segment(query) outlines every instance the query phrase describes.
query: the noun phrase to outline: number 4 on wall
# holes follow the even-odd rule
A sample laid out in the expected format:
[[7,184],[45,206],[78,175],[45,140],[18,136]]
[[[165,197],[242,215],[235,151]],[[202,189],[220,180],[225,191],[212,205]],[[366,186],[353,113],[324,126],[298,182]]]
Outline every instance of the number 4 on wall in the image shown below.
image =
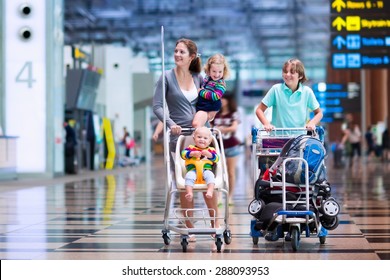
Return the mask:
[[16,77],[16,82],[21,83],[27,83],[29,88],[32,88],[32,83],[37,81],[33,79],[32,67],[32,63],[31,61],[27,61],[19,72]]

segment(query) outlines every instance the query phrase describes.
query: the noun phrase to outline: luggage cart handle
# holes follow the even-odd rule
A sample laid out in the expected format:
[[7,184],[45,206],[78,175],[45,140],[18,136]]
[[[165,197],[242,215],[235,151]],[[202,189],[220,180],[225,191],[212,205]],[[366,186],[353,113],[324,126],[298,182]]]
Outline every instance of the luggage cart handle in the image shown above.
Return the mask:
[[[194,132],[196,129],[197,128],[189,127],[183,127],[180,129],[184,132]],[[212,132],[216,131],[220,131],[216,128],[208,127]]]
[[[260,135],[260,133],[267,133],[267,136],[273,135],[284,136],[290,136],[289,133],[292,132],[300,132],[304,133],[309,131],[306,127],[290,128],[275,128],[271,131],[267,131],[266,129],[262,128],[260,128],[252,127],[251,134],[252,138],[252,142],[253,144],[257,143],[258,138]],[[321,142],[324,142],[324,137],[325,131],[323,127],[321,126],[317,126],[315,130],[312,131],[312,136],[314,137],[318,137]]]
[[[187,136],[192,134],[196,129],[197,128],[189,127],[183,127],[182,126],[180,135],[184,135]],[[215,135],[218,139],[222,139],[222,134],[220,130],[216,128],[213,128],[209,127],[209,128],[214,136]],[[166,130],[170,133],[170,129]]]

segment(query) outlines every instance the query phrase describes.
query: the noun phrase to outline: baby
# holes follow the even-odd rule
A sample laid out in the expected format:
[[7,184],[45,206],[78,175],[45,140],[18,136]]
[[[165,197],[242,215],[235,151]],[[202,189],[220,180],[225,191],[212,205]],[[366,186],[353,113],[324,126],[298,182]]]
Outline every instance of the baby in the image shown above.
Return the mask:
[[209,146],[212,140],[212,133],[210,129],[204,126],[196,129],[193,134],[195,145],[190,145],[181,151],[181,156],[185,161],[187,172],[185,178],[186,198],[189,202],[193,200],[193,187],[197,178],[196,165],[196,161],[202,161],[204,164],[202,170],[202,179],[206,182],[207,188],[206,197],[212,199],[215,185],[215,177],[212,171],[213,165],[219,161],[219,156],[214,148]]

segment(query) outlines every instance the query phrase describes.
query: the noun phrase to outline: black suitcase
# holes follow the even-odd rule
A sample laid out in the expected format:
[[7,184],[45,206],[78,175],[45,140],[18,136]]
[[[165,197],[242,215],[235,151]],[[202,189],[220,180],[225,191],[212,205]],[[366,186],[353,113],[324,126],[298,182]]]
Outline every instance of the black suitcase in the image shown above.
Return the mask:
[[343,149],[337,147],[335,151],[334,152],[334,167],[336,168],[340,168],[344,167],[343,153]]

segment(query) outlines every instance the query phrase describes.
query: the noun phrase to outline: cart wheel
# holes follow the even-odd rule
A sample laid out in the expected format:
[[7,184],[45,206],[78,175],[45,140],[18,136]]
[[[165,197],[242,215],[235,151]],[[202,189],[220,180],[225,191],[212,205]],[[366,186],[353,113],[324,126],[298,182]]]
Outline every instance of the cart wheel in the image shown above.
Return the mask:
[[326,236],[320,236],[319,238],[320,244],[323,244],[321,245],[325,244],[326,240]]
[[332,217],[334,218],[325,218],[323,215],[320,219],[320,221],[323,227],[328,230],[333,230],[337,228],[339,224],[339,220],[338,216]]
[[298,229],[298,227],[294,226],[291,230],[291,243],[293,251],[297,251],[298,247],[299,249],[300,237],[300,233]]
[[182,251],[184,252],[188,252],[187,251],[188,242],[186,238],[183,238],[181,242],[182,247]]
[[162,232],[162,237],[164,241],[165,245],[169,245],[171,240],[170,235],[170,234],[169,230],[163,229]]
[[255,236],[253,236],[252,239],[254,245],[257,245],[259,240],[259,237]]
[[248,206],[248,212],[253,216],[257,218],[260,218],[260,215],[262,211],[264,208],[265,204],[263,200],[261,199],[253,199]]
[[329,217],[333,217],[337,216],[340,210],[340,206],[335,199],[331,197],[324,202],[321,207],[322,213],[327,216]]
[[224,238],[225,245],[226,244],[230,244],[231,243],[231,239],[232,239],[230,230],[225,230],[223,234]]
[[217,252],[221,252],[222,243],[222,239],[218,237],[218,239],[217,237],[215,243],[217,247]]
[[169,245],[171,241],[171,239],[168,233],[163,233],[163,235],[162,235],[165,245]]

